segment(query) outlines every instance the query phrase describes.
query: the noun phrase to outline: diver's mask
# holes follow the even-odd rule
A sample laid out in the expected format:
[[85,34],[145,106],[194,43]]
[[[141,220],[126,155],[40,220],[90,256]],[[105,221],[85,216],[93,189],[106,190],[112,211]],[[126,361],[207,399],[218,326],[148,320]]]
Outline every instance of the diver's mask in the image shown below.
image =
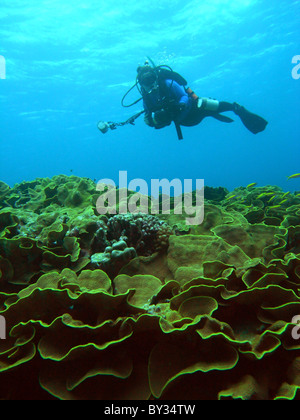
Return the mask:
[[148,72],[150,73],[146,73],[142,76],[142,80],[140,80],[140,84],[143,90],[148,94],[150,94],[152,91],[157,89],[158,87],[158,82],[156,74],[153,72]]
[[148,94],[151,94],[154,90],[158,89],[158,83],[156,82],[153,84],[148,86],[146,85],[142,85],[143,90]]

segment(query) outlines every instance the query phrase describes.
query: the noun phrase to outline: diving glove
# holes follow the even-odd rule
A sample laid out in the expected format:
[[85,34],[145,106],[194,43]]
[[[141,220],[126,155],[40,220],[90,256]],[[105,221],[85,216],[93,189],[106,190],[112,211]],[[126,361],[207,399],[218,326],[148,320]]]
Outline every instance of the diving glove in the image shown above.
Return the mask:
[[170,113],[168,111],[164,110],[161,110],[154,113],[153,121],[155,129],[159,129],[170,125],[172,121],[172,117]]

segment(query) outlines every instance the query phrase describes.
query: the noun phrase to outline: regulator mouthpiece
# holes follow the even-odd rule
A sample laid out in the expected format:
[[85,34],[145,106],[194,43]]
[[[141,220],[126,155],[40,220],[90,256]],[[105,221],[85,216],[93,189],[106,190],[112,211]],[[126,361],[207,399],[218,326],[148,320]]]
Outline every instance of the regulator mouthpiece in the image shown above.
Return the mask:
[[103,121],[99,121],[97,126],[98,128],[103,134],[107,133],[108,129],[110,128],[110,124],[107,122]]

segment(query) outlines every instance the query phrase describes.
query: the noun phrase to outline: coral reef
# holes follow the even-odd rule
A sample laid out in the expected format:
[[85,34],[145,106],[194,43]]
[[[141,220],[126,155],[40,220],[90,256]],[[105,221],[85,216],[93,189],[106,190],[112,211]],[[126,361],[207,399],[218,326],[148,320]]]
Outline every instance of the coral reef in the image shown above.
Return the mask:
[[253,400],[300,399],[300,327],[295,324],[295,316],[300,315],[300,199],[298,193],[285,193],[277,187],[241,187],[229,193],[223,188],[207,190],[204,222],[198,226],[186,226],[184,216],[171,211],[169,215],[123,214],[100,216],[95,209],[97,194],[94,183],[87,179],[59,176],[52,179],[40,179],[11,188],[0,182],[0,315],[6,319],[7,338],[0,341],[0,399],[7,399],[123,400],[150,399],[172,400],[181,399],[236,399]]
[[61,270],[68,267],[79,273],[83,268],[101,268],[108,272],[110,276],[115,276],[123,266],[138,255],[150,255],[157,251],[162,251],[167,248],[169,236],[173,233],[171,228],[168,224],[154,216],[146,214],[135,214],[113,215],[109,217],[98,215],[96,208],[97,193],[95,184],[92,180],[78,178],[74,176],[69,177],[57,176],[52,179],[39,179],[28,183],[24,182],[11,189],[7,186],[1,186],[2,196],[0,204],[0,264],[1,272],[0,283],[20,285],[25,285],[38,279],[40,275],[53,270]]

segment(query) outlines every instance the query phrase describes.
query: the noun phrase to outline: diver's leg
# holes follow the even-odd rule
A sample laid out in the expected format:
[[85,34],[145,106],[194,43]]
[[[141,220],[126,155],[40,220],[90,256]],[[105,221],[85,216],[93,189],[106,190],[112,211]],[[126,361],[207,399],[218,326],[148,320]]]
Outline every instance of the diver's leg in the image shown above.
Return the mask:
[[264,130],[268,123],[266,120],[259,116],[250,112],[242,106],[236,103],[232,103],[224,101],[219,101],[214,99],[208,98],[199,98],[198,103],[192,110],[188,116],[184,121],[179,124],[186,126],[193,126],[198,124],[205,118],[209,116],[217,119],[220,121],[229,123],[234,121],[228,117],[220,114],[224,112],[231,111],[238,115],[246,128],[253,133],[256,134]]
[[235,108],[233,103],[231,103],[224,101],[220,101],[219,103],[218,112],[220,113],[228,111],[234,111]]
[[249,111],[245,108],[237,103],[231,103],[224,101],[219,101],[208,98],[202,98],[199,100],[200,108],[202,109],[211,112],[211,115],[218,119],[222,120],[219,114],[228,111],[232,111],[239,116],[242,122],[247,129],[253,133],[256,134],[264,130],[268,122],[263,118]]
[[230,111],[234,111],[234,105],[224,101],[220,102],[214,99],[208,98],[199,98],[198,102],[191,110],[188,115],[184,120],[180,122],[181,125],[186,126],[193,126],[198,125],[201,121],[207,117],[212,117],[217,119],[223,122],[234,122],[231,118],[220,115],[221,112]]
[[198,103],[198,108],[204,111],[221,113],[222,112],[230,111],[234,111],[235,105],[232,103],[227,102],[223,101],[219,101],[215,99],[209,98],[199,98]]

